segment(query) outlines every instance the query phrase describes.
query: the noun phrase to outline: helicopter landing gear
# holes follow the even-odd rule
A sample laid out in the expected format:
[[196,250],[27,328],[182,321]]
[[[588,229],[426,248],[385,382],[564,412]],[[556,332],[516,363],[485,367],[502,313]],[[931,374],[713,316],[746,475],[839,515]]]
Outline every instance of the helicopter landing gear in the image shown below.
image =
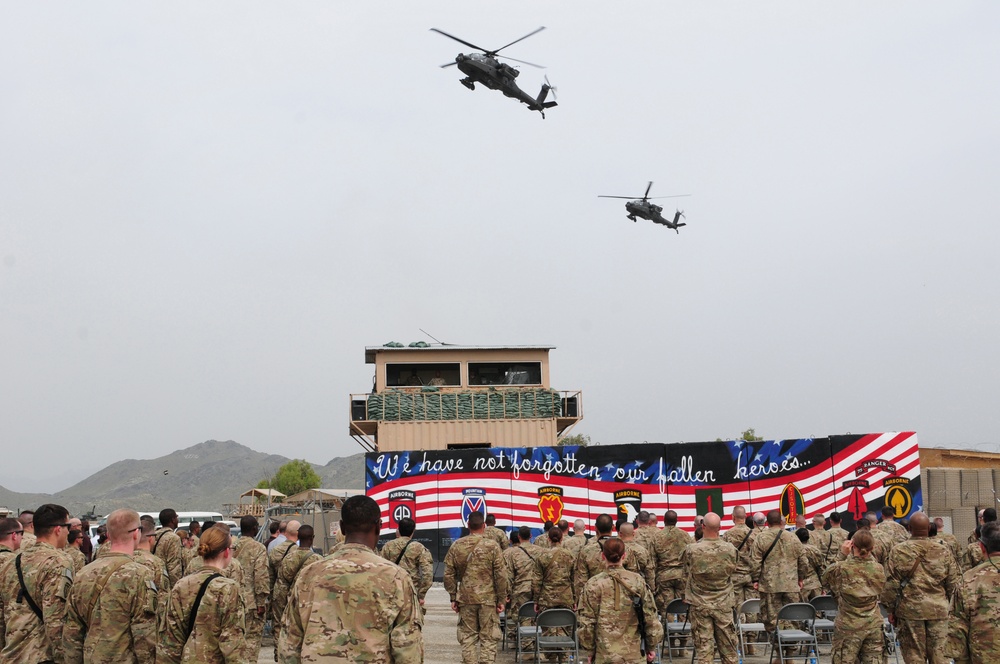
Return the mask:
[[628,215],[627,218],[631,220],[635,223],[637,221],[635,216],[633,215]]
[[467,78],[465,79],[461,79],[460,82],[466,87],[471,90],[475,90],[475,85],[473,81],[471,79]]

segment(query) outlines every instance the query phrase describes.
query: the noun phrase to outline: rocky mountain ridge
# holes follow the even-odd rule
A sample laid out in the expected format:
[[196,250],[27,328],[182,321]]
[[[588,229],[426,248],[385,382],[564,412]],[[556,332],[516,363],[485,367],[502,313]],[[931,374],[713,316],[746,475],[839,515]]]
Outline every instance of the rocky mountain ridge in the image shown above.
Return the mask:
[[[155,459],[144,460],[128,459],[116,462],[68,488],[54,494],[12,492],[0,486],[0,504],[14,510],[32,509],[43,503],[52,502],[63,505],[74,514],[85,513],[95,506],[98,513],[106,514],[115,509],[128,507],[139,510],[156,510],[171,507],[179,511],[192,510],[222,511],[223,503],[238,503],[240,494],[276,472],[289,458],[279,455],[261,453],[234,441],[209,440]],[[312,464],[325,488],[364,489],[364,454],[333,458],[325,465]]]

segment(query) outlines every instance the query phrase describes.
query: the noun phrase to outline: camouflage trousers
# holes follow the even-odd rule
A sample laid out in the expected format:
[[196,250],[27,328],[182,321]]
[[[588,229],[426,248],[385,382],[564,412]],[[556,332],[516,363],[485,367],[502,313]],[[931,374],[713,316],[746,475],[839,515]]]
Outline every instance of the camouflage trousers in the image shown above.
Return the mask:
[[777,614],[782,607],[787,604],[800,602],[801,598],[800,593],[776,593],[760,592],[761,606],[761,618],[768,633],[773,635],[777,626]]
[[905,664],[945,664],[949,659],[945,654],[949,631],[948,627],[949,619],[933,620],[904,619],[897,616],[896,620],[901,652]]
[[719,651],[722,664],[738,664],[738,643],[731,608],[718,606],[690,606],[688,615],[694,647],[694,656],[693,661],[697,664],[712,664],[716,647]]
[[655,600],[659,614],[663,614],[666,610],[667,605],[673,600],[678,598],[682,598],[686,584],[686,578],[681,577],[662,580],[657,578],[657,586]]
[[492,664],[496,660],[498,643],[501,637],[499,626],[499,615],[495,605],[479,605],[468,604],[459,606],[459,619],[457,631],[458,640],[462,651],[462,664]]
[[803,589],[801,592],[801,597],[800,601],[804,603],[809,603],[811,599],[824,594],[822,588],[816,588],[812,589]]
[[859,623],[857,618],[845,619],[838,619],[835,623],[831,650],[832,664],[853,664],[860,659],[860,664],[879,664],[883,661],[884,643],[883,624],[880,615],[875,615],[866,621]]
[[246,628],[245,633],[245,637],[247,645],[247,661],[254,663],[259,656],[265,619],[264,615],[258,616],[256,609],[247,611],[245,621]]
[[733,576],[733,583],[736,606],[737,610],[745,601],[758,598],[758,592],[754,589],[752,580],[749,574],[738,574]]
[[270,608],[272,621],[272,635],[274,639],[274,656],[276,662],[278,655],[277,648],[278,638],[280,634],[284,611],[287,603],[288,595],[288,589],[281,584],[276,584],[272,591]]

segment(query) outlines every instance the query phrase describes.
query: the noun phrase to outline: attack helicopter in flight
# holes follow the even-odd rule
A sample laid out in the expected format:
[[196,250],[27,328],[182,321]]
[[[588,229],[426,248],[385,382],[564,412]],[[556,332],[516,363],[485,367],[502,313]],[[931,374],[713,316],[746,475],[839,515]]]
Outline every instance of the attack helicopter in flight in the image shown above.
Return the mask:
[[517,86],[515,80],[520,71],[498,59],[501,58],[538,68],[542,66],[505,56],[497,56],[500,51],[545,29],[541,27],[534,31],[502,47],[491,51],[470,43],[436,28],[431,30],[481,52],[456,55],[455,61],[440,66],[444,68],[457,65],[460,71],[467,76],[459,81],[470,90],[475,90],[475,83],[480,83],[489,89],[500,90],[504,95],[518,100],[528,106],[529,110],[540,112],[543,120],[545,116],[545,109],[557,106],[557,101],[546,101],[549,92],[555,92],[555,88],[551,86],[546,78],[537,97],[532,97]]
[[677,210],[672,221],[662,216],[662,207],[649,201],[662,198],[686,197],[690,194],[655,197],[651,199],[648,195],[653,182],[650,181],[644,194],[641,199],[635,199],[631,196],[615,196],[601,195],[597,197],[606,198],[631,199],[624,205],[628,213],[627,218],[635,222],[637,216],[674,230],[679,234],[679,228],[688,225],[679,221],[684,215],[683,211]]

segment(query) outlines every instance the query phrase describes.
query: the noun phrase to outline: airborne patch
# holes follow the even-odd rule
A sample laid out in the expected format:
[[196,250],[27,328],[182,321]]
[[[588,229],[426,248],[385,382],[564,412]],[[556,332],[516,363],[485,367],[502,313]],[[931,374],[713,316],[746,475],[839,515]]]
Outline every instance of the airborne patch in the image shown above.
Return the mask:
[[546,486],[538,488],[538,507],[540,518],[543,522],[548,521],[555,523],[561,519],[564,507],[562,487],[554,486]]

